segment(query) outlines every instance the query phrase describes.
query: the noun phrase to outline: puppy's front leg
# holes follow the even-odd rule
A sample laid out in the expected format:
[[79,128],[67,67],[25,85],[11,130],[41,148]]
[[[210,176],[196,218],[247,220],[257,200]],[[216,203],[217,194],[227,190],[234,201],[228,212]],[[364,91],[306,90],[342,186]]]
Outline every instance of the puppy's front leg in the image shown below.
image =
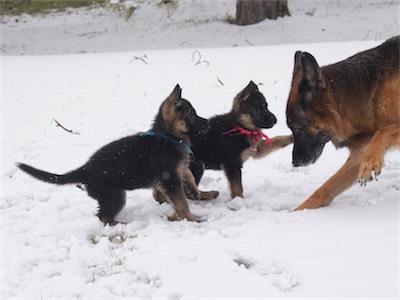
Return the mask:
[[243,191],[242,180],[241,167],[237,165],[222,165],[221,167],[225,173],[230,185],[231,195],[232,199],[236,197],[240,197],[243,198]]
[[166,198],[173,205],[175,210],[175,214],[168,219],[172,221],[186,219],[189,221],[194,221],[199,222],[203,221],[201,217],[192,214],[189,209],[189,206],[186,199],[183,185],[184,185],[183,181],[180,176],[176,173],[170,172],[168,177],[164,176],[160,176],[160,187],[159,191],[163,191]]
[[268,144],[264,141],[260,141],[257,147],[257,151],[253,154],[253,158],[258,159],[262,158],[277,150],[281,149],[293,143],[293,135],[286,135],[282,136],[277,136],[273,138],[272,139],[272,144]]
[[192,170],[187,169],[184,174],[184,181],[186,193],[188,195],[189,199],[196,200],[210,200],[214,199],[218,197],[219,193],[218,191],[208,191],[206,192],[198,190],[198,187],[195,181],[195,179],[191,171]]

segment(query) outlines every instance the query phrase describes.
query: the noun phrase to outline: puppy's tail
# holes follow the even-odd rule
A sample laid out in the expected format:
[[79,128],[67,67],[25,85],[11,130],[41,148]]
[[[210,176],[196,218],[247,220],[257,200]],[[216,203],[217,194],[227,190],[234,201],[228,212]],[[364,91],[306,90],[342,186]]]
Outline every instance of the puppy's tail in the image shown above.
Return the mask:
[[86,177],[86,173],[84,167],[82,167],[62,175],[59,175],[40,170],[25,164],[21,163],[16,163],[17,167],[28,174],[39,180],[50,183],[55,184],[61,185],[68,184],[75,184],[80,183],[84,184],[87,183]]

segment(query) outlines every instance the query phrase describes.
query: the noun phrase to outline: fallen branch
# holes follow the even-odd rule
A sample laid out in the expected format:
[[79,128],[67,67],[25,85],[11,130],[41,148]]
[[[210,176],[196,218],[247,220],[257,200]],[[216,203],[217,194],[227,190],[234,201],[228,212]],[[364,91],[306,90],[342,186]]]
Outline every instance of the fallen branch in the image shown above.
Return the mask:
[[198,59],[196,63],[193,65],[198,65],[202,63],[206,63],[207,65],[208,66],[209,66],[209,62],[207,61],[205,61],[201,60],[202,57],[200,52],[197,50],[195,50],[192,55],[192,62],[196,61],[195,60],[195,54],[199,55],[198,56]]
[[147,65],[148,65],[147,61],[143,58],[146,58],[147,60],[147,56],[145,55],[141,57],[135,56],[133,58],[129,63],[130,63],[136,60],[140,60],[141,61]]
[[245,40],[250,46],[254,46],[255,45],[246,39]]
[[79,134],[78,132],[74,132],[72,129],[68,129],[66,128],[55,119],[53,117],[53,121],[56,123],[56,127],[60,127],[61,128],[67,132],[71,133],[72,134]]

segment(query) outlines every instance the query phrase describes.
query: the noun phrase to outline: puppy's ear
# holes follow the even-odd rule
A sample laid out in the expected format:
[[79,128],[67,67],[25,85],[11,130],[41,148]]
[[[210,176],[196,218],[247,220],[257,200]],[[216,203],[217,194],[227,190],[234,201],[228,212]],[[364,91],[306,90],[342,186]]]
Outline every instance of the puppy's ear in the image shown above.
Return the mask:
[[167,103],[168,101],[168,104],[173,106],[178,107],[182,105],[182,100],[181,93],[182,95],[182,90],[179,85],[178,83],[166,100]]
[[257,85],[252,81],[250,81],[248,85],[240,92],[238,96],[239,96],[240,100],[244,100],[248,98],[252,93],[257,92],[259,91]]
[[259,91],[259,90],[256,84],[252,81],[250,81],[248,85],[247,85],[243,91],[243,94],[248,95],[249,95],[254,92]]
[[252,93],[257,92],[259,91],[257,85],[252,81],[250,81],[248,85],[241,91],[240,91],[234,99],[233,106],[233,111],[238,112],[240,111],[240,105],[243,101],[247,100]]
[[178,109],[182,106],[183,102],[181,96],[182,90],[179,85],[180,84],[177,84],[171,93],[167,98],[162,105],[162,114],[164,119],[167,120],[173,119],[176,109]]
[[169,96],[168,99],[169,100],[172,102],[178,103],[176,102],[181,102],[182,98],[181,99],[182,90],[179,85],[180,84],[177,84],[174,89]]

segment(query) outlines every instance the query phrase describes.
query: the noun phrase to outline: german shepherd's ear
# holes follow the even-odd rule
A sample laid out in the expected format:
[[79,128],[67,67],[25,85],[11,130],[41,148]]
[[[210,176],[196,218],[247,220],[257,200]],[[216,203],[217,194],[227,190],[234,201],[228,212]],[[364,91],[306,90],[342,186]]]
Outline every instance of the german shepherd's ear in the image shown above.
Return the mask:
[[301,57],[303,53],[304,52],[298,51],[296,51],[294,59],[295,63],[294,61],[294,66],[293,75],[297,74],[296,73],[301,71],[302,64],[301,61]]
[[310,54],[306,52],[300,53],[296,52],[295,65],[295,69],[300,66],[299,61],[300,59],[301,65],[302,79],[299,92],[304,96],[305,104],[314,100],[318,89],[322,86],[322,75],[321,70],[319,66],[314,57]]

